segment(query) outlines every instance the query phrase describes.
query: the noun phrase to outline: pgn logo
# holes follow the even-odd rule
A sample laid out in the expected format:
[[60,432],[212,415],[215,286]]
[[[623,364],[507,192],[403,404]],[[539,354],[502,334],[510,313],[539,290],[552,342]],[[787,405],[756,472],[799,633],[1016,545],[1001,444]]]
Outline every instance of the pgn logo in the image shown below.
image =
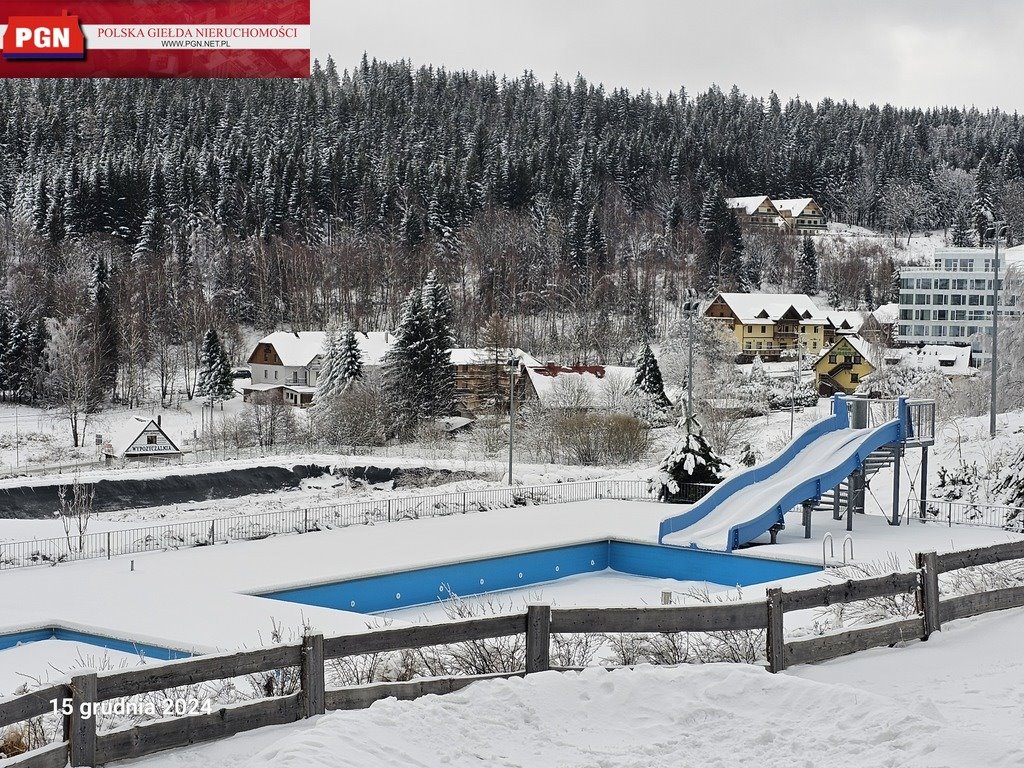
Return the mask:
[[85,43],[78,16],[72,16],[65,13],[61,16],[13,16],[9,18],[6,31],[3,38],[3,59],[58,59],[62,60],[85,59]]

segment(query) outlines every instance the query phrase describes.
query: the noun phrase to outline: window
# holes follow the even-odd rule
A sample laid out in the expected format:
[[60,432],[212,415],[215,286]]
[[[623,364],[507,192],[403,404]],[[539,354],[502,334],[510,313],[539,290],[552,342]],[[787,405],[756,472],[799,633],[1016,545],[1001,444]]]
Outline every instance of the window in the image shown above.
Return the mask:
[[855,355],[852,360],[853,364],[857,365],[861,363],[862,359],[859,355]]
[[751,326],[747,326],[747,333],[749,334],[753,333],[753,330]]
[[850,377],[852,383],[859,383],[859,374],[855,372],[851,372]]
[[153,434],[148,434],[146,441],[147,445],[157,445],[157,435]]
[[761,325],[760,330],[761,334],[765,334],[766,332],[766,326]]
[[936,290],[949,290],[950,281],[947,277],[947,279],[938,279],[936,282]]
[[265,368],[264,367],[263,374],[264,374],[263,378],[266,379],[268,378],[269,373],[267,369]]
[[832,354],[834,355],[829,355],[828,362],[829,360],[829,364],[835,364],[838,362],[837,355]]
[[278,378],[278,372],[276,369],[274,372],[274,377],[276,381]]

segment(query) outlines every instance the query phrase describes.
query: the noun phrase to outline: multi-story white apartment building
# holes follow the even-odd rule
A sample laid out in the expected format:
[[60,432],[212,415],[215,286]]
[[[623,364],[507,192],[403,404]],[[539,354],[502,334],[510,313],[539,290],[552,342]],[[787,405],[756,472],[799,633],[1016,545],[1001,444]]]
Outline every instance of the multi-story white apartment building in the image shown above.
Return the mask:
[[[993,297],[993,249],[958,249],[936,251],[933,266],[905,267],[900,270],[900,295],[897,334],[898,342],[906,344],[969,344],[975,353],[975,362],[987,361],[991,332]],[[1000,291],[1000,317],[1020,317],[1020,311],[1013,297]],[[1002,290],[1007,268],[1021,262],[1017,255],[1000,256],[1000,286]]]

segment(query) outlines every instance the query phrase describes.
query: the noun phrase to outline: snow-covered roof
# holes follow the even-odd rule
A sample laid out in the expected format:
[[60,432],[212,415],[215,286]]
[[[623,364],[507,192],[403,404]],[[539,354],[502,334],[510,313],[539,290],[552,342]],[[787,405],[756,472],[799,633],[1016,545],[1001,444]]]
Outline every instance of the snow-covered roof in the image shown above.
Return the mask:
[[775,200],[774,203],[777,209],[781,212],[788,211],[792,217],[796,217],[800,216],[810,203],[814,202],[812,198],[800,198],[798,199],[793,199]]
[[834,343],[822,351],[818,358],[819,361],[823,358],[832,353],[835,348],[846,341],[860,356],[873,365],[877,367],[878,363],[876,351],[872,345],[862,338],[856,335],[843,335],[836,339]]
[[[456,365],[489,364],[497,361],[503,364],[508,360],[508,352],[505,348],[497,352],[492,348],[451,348],[450,353],[451,364]],[[541,364],[530,355],[521,349],[516,348],[513,353],[520,363],[527,366],[537,366]]]
[[309,365],[316,357],[322,353],[327,334],[322,331],[305,331],[297,332],[280,331],[269,334],[258,343],[272,345],[283,366],[294,366],[303,367]]
[[372,366],[380,365],[385,355],[395,343],[395,336],[388,331],[372,331],[365,333],[356,333],[357,342],[361,351],[363,365]]
[[826,314],[828,321],[837,329],[852,333],[858,333],[864,321],[864,317],[862,313],[858,311],[829,310]]
[[118,457],[123,456],[127,450],[133,446],[146,432],[155,431],[161,433],[173,449],[162,451],[164,453],[181,453],[174,442],[154,419],[146,417],[133,417],[114,429],[105,441],[104,450]]
[[598,408],[608,403],[615,395],[617,387],[623,390],[633,383],[636,368],[625,366],[579,366],[565,367],[550,363],[546,365],[529,365],[525,368],[541,404],[546,407],[558,407],[560,398],[564,397],[569,400],[574,399],[573,387],[579,387],[589,395],[590,405]]
[[884,305],[877,307],[872,313],[876,321],[881,324],[891,324],[897,321],[899,313],[899,303],[889,303]]
[[[305,331],[297,332],[279,331],[264,337],[259,343],[272,345],[284,366],[297,367],[305,367],[311,364],[323,351],[327,335],[325,331]],[[389,332],[371,331],[367,333],[357,332],[355,334],[364,365],[371,366],[379,365],[386,353],[394,343],[395,337]]]
[[772,202],[768,196],[754,196],[727,198],[726,203],[727,207],[731,209],[743,209],[747,215],[752,215],[767,201],[770,205]]
[[466,417],[455,416],[437,419],[436,423],[449,433],[453,433],[469,426],[475,422],[475,419]]
[[813,320],[824,322],[825,317],[809,296],[802,294],[723,293],[719,296],[730,308],[739,320],[745,324],[772,324],[793,308],[800,314],[803,320]]
[[904,365],[920,369],[936,369],[947,375],[954,376],[973,376],[978,374],[978,369],[971,367],[972,351],[971,346],[943,345],[925,345],[887,350],[884,355],[886,363]]

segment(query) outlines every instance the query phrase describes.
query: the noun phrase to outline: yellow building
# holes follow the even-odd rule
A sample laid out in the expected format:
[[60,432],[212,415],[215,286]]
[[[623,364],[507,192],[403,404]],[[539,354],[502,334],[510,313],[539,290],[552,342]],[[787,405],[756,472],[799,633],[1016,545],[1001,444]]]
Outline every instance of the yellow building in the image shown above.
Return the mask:
[[873,355],[871,347],[861,338],[854,336],[842,336],[821,354],[814,367],[816,384],[821,395],[828,396],[841,392],[852,395],[863,379],[876,370],[876,366],[872,361]]
[[733,334],[738,345],[740,362],[748,362],[757,356],[765,360],[777,360],[788,352],[795,352],[801,344],[805,355],[815,356],[827,346],[828,332],[833,329],[827,316],[805,294],[761,294],[721,293],[711,302],[704,312],[705,317],[720,323]]
[[773,201],[776,208],[789,229],[799,235],[813,235],[827,232],[827,224],[824,212],[818,204],[811,198],[794,199],[778,200]]

